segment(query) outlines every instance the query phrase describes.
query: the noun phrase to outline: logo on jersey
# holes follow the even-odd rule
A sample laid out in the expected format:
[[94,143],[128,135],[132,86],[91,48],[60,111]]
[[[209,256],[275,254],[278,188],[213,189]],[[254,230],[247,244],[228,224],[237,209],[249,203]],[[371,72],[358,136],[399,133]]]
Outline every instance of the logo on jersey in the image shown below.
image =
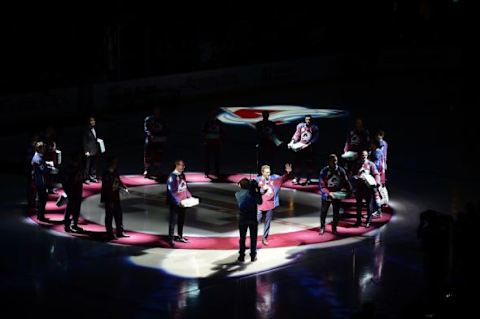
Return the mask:
[[178,192],[182,192],[186,191],[187,187],[186,181],[182,179],[181,179],[178,185]]
[[354,145],[359,145],[360,143],[360,137],[356,134],[352,134],[351,137],[351,144]]
[[327,187],[330,188],[338,188],[340,185],[340,180],[338,176],[334,175],[332,177],[328,179],[327,183]]
[[217,119],[226,124],[241,125],[248,125],[252,126],[263,119],[262,112],[266,111],[269,112],[269,119],[277,124],[286,124],[295,121],[303,120],[306,115],[310,115],[314,118],[335,118],[348,116],[348,112],[343,110],[331,109],[315,109],[298,106],[280,105],[274,105],[272,106],[238,107],[223,107],[222,109],[224,112],[217,116]]
[[311,142],[310,141],[312,137],[312,134],[308,131],[305,131],[301,133],[301,141],[305,143]]

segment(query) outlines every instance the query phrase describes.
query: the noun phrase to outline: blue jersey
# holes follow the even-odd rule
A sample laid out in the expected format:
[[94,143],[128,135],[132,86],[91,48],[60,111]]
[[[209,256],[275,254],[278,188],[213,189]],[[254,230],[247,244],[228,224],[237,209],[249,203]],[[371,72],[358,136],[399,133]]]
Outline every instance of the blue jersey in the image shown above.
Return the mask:
[[368,150],[370,141],[370,136],[369,132],[366,128],[361,132],[354,129],[355,130],[352,130],[348,133],[344,149],[344,152],[352,151],[355,152],[360,152],[364,150]]
[[192,196],[187,186],[186,178],[184,173],[179,173],[178,171],[174,170],[169,176],[167,180],[167,201],[172,204],[176,205],[180,205],[181,201]]
[[306,123],[301,123],[297,125],[296,130],[292,138],[292,141],[296,143],[299,142],[306,144],[310,143],[311,144],[315,143],[318,139],[319,135],[319,131],[317,126],[314,124],[309,125],[308,127]]
[[346,171],[342,167],[338,166],[332,169],[328,165],[322,169],[320,173],[319,182],[319,187],[321,192],[322,200],[326,200],[330,192],[336,192],[345,189],[350,190],[351,186],[347,176]]

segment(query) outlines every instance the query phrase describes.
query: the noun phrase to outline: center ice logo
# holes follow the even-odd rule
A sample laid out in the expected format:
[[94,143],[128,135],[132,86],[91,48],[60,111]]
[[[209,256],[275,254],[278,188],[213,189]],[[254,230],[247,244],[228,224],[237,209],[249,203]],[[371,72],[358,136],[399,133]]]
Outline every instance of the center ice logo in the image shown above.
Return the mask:
[[262,112],[266,111],[269,112],[269,119],[277,124],[286,124],[295,121],[303,120],[306,115],[310,115],[314,118],[335,118],[348,116],[348,112],[346,111],[334,109],[315,109],[298,106],[280,105],[275,105],[271,106],[239,107],[226,107],[220,108],[224,111],[216,117],[223,123],[237,125],[247,125],[252,126],[262,120]]

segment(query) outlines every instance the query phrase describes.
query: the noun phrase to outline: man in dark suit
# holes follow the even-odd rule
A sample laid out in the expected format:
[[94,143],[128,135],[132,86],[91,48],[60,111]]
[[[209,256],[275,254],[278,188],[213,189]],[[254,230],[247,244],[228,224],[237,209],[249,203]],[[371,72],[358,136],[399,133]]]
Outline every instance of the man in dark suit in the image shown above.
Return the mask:
[[256,254],[258,223],[257,218],[257,205],[262,204],[262,197],[256,180],[249,181],[248,179],[244,178],[237,184],[241,187],[241,190],[235,193],[235,195],[239,208],[239,231],[240,235],[239,246],[239,253],[238,262],[244,262],[245,258],[246,243],[246,235],[248,228],[250,231],[250,256],[252,262],[257,260]]
[[67,196],[68,200],[64,215],[64,228],[66,232],[83,232],[82,228],[78,226],[82,198],[83,184],[82,185],[84,172],[82,162],[82,153],[78,152],[72,154],[68,161],[62,174],[63,178],[62,182],[63,188]]
[[100,152],[99,146],[97,140],[97,133],[95,129],[96,122],[94,117],[89,117],[89,123],[83,134],[83,145],[84,153],[86,157],[85,162],[85,169],[84,180],[87,185],[90,182],[98,182],[96,174],[96,168],[97,164],[98,156]]
[[115,236],[113,232],[112,221],[115,220],[116,230],[116,238],[125,237],[130,237],[124,233],[123,220],[123,212],[120,203],[120,188],[127,192],[128,190],[121,180],[118,171],[118,160],[114,157],[108,158],[107,168],[102,177],[101,201],[105,206],[105,225],[108,239],[115,239]]
[[45,209],[48,196],[47,191],[47,187],[46,180],[53,168],[47,165],[44,159],[45,146],[43,142],[37,142],[35,145],[35,153],[31,161],[34,184],[37,191],[38,197],[37,215],[37,219],[41,221],[48,221],[45,217]]

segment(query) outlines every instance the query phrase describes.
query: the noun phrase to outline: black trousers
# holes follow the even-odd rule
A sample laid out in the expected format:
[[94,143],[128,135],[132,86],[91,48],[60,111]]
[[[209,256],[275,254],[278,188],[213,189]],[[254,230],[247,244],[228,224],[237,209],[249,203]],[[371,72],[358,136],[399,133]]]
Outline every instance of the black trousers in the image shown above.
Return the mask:
[[123,213],[119,201],[118,203],[114,202],[105,202],[105,224],[106,230],[108,234],[113,234],[112,220],[114,219],[115,220],[116,232],[118,234],[122,234],[124,230],[123,225]]
[[92,178],[96,178],[96,168],[98,159],[98,155],[93,155],[91,156],[86,156],[85,163],[85,172],[84,176],[85,180]]
[[185,218],[185,213],[186,209],[183,207],[178,206],[174,204],[170,204],[169,225],[169,234],[168,232],[169,239],[173,239],[174,235],[174,229],[176,224],[177,226],[177,232],[178,236],[183,237],[183,229]]
[[208,144],[208,142],[205,146],[205,167],[204,172],[207,176],[210,172],[210,163],[213,158],[214,170],[215,175],[219,176],[220,172],[220,145],[218,144]]
[[311,179],[313,172],[313,165],[314,153],[311,145],[305,149],[299,151],[295,153],[295,177],[298,179],[302,177],[302,176],[306,176],[307,180]]
[[27,198],[28,208],[35,208],[36,196],[36,187],[34,181],[32,180],[32,176],[31,172],[28,172],[26,180],[26,190]]
[[334,199],[330,201],[324,200],[322,200],[321,212],[320,221],[321,227],[325,227],[326,218],[330,205],[334,206],[333,207],[333,219],[332,228],[335,230],[339,220],[339,214],[341,205],[341,201],[337,199]]
[[355,196],[356,200],[356,216],[357,222],[361,222],[361,216],[363,204],[363,199],[365,199],[367,211],[367,222],[371,221],[372,211],[373,213],[375,203],[374,190],[366,186],[357,184]]
[[68,200],[64,215],[64,223],[65,227],[70,227],[72,221],[74,226],[77,226],[79,218],[81,205],[81,193],[79,197],[77,194],[68,194],[67,192]]
[[255,219],[251,221],[240,221],[239,226],[240,239],[239,240],[239,253],[241,256],[245,256],[246,244],[246,238],[247,230],[249,230],[250,236],[250,256],[256,256],[257,240],[258,223]]
[[46,185],[40,185],[42,186],[37,185],[36,188],[38,197],[37,208],[37,218],[40,219],[44,219],[45,217],[45,212],[46,204],[48,197],[48,195]]
[[161,170],[161,166],[165,149],[165,143],[155,143],[151,142],[144,145],[144,169],[147,173],[151,175],[160,174]]

